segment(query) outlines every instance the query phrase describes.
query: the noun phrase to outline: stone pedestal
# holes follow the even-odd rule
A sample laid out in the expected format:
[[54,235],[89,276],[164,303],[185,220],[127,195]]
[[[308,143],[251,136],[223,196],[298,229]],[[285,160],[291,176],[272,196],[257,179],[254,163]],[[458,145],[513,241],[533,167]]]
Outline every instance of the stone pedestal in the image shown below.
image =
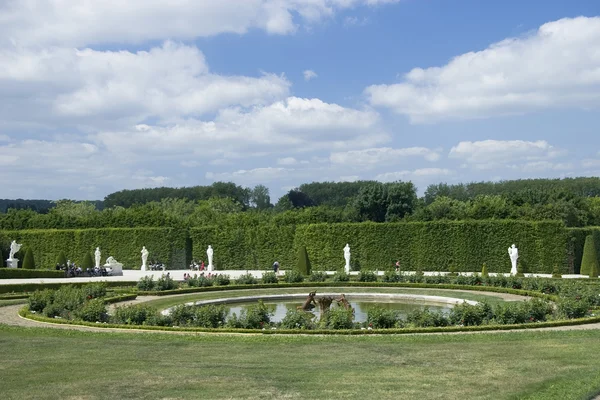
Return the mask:
[[15,258],[11,258],[13,259],[8,259],[6,260],[7,264],[7,268],[18,268],[18,264],[19,260]]
[[143,271],[147,271],[147,267],[145,264],[141,266],[140,270]]

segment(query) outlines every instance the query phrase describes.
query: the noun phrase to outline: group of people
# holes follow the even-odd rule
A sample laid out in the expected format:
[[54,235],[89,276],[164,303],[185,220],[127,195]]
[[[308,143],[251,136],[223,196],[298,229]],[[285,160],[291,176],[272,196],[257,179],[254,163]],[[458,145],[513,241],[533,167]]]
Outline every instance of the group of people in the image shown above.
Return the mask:
[[66,276],[69,277],[73,277],[80,276],[83,272],[82,268],[69,260],[68,259],[66,265],[57,263],[55,269],[58,271],[62,270],[64,271]]
[[148,267],[149,269],[153,271],[157,271],[162,270],[162,271],[166,270],[166,268],[165,264],[160,261],[151,261]]
[[192,260],[189,267],[191,271],[203,271],[206,269],[204,261],[201,260],[199,261]]
[[[217,274],[212,274],[211,272],[207,272],[209,273],[205,275],[204,271],[203,273],[202,271],[200,274],[200,277],[213,278],[217,276]],[[184,281],[186,281],[192,278],[192,275],[188,273],[184,273],[183,277]],[[198,274],[194,274],[194,278],[196,278]]]

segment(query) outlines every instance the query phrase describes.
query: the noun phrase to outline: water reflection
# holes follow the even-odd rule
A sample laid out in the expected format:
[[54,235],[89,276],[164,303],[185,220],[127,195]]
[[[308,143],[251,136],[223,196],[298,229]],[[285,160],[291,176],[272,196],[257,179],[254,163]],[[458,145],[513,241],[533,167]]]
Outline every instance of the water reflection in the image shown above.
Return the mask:
[[[436,303],[427,303],[405,300],[401,300],[386,302],[379,300],[368,300],[362,299],[358,301],[353,301],[349,299],[350,304],[355,310],[354,322],[363,322],[367,320],[367,313],[370,308],[379,307],[398,311],[401,318],[405,319],[407,314],[415,310],[420,310],[427,308],[432,311],[441,312],[448,315],[453,305]],[[288,310],[296,310],[298,306],[302,306],[302,301],[285,300],[281,301],[264,302],[273,313],[271,320],[273,322],[280,322],[285,316]],[[242,310],[257,303],[255,301],[250,303],[240,303],[228,306],[228,317],[234,313],[239,316]],[[320,318],[320,313],[318,306],[311,312],[318,318]],[[338,307],[337,303],[333,301],[331,309]]]

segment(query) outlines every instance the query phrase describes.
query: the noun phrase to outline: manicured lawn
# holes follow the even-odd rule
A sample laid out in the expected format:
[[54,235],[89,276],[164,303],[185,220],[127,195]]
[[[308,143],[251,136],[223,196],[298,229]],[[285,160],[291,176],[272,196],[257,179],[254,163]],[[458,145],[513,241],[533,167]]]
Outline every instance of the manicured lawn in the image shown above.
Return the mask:
[[134,333],[93,333],[43,328],[19,328],[0,325],[1,375],[0,393],[3,399],[154,399],[158,398],[253,399],[500,399],[529,398],[562,400],[588,398],[600,385],[600,335],[599,331],[489,333],[483,334],[412,336],[250,336],[208,335],[188,336]]
[[[473,291],[457,291],[440,289],[404,288],[375,288],[353,287],[320,287],[316,289],[305,288],[280,288],[258,289],[235,290],[218,292],[197,293],[167,297],[147,302],[146,304],[152,305],[160,309],[166,308],[187,302],[220,298],[225,298],[260,295],[290,293],[308,293],[313,290],[317,290],[317,296],[321,293],[331,292],[336,293],[393,293],[425,295],[451,297],[479,301],[486,301],[493,305],[505,301],[498,296],[486,295]],[[299,300],[299,305],[303,302]]]

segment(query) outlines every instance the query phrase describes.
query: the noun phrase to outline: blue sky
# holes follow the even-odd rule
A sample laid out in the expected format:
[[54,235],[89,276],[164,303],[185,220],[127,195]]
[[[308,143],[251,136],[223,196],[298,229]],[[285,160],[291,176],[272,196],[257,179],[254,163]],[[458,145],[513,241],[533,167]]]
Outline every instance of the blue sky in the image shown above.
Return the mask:
[[600,4],[596,1],[566,1],[322,0],[261,0],[181,1],[176,8],[158,0],[90,1],[66,9],[51,0],[37,0],[29,10],[22,1],[0,3],[0,183],[3,198],[100,199],[112,191],[145,187],[206,185],[220,179],[251,187],[259,183],[269,186],[273,200],[305,181],[373,179],[385,181],[412,180],[422,192],[428,184],[540,177],[598,176],[600,172],[599,108],[600,104]]

